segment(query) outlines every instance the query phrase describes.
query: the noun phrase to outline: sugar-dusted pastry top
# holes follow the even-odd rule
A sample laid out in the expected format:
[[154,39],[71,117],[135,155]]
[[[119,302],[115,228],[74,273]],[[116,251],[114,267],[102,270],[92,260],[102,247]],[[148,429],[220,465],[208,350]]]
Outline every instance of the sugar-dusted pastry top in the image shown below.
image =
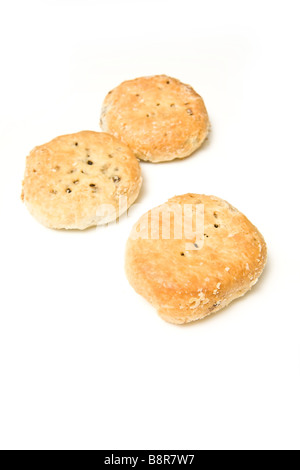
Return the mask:
[[108,94],[104,101],[100,123],[103,130],[114,135],[129,145],[139,159],[154,162],[168,161],[189,156],[202,145],[209,132],[209,118],[202,98],[195,92],[191,86],[181,83],[179,80],[163,75],[144,77],[124,82]]
[[[142,217],[134,227],[127,244],[126,257],[126,271],[129,281],[138,294],[143,296],[155,307],[162,318],[172,323],[180,324],[200,319],[227,306],[230,302],[246,293],[256,283],[264,268],[267,258],[267,249],[263,237],[254,225],[241,213],[227,202],[217,197],[193,194],[176,197]],[[176,208],[182,209],[188,227],[191,221],[194,227],[181,239],[174,239],[174,227],[178,231],[179,221]],[[167,221],[170,213],[170,240],[163,237],[162,223],[152,225],[157,219],[157,212],[162,213]],[[197,208],[203,208],[204,221],[197,229],[196,221]]]
[[46,144],[37,147],[32,150],[27,158],[22,197],[28,209],[35,218],[47,227],[58,229],[83,229],[95,225],[109,222],[116,219],[127,208],[119,209],[120,198],[127,197],[128,207],[135,201],[139,193],[142,181],[139,163],[131,150],[124,144],[111,135],[90,131],[84,131],[77,133],[58,137]]

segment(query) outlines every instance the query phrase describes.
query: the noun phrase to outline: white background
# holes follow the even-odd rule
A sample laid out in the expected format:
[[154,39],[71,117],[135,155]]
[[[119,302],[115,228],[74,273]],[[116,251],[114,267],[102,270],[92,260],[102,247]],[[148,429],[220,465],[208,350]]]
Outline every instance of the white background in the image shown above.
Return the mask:
[[[77,0],[1,1],[0,24],[1,69],[0,209],[1,213],[0,380],[0,447],[8,449],[192,449],[300,449],[299,417],[300,376],[299,253],[299,14],[297,1],[235,0],[107,1]],[[34,220],[20,201],[21,185],[27,153],[36,145],[42,144],[61,134],[88,129],[97,130],[102,101],[109,90],[127,78],[160,73],[171,75],[191,84],[204,98],[212,121],[212,131],[208,143],[188,160],[158,165],[142,164],[145,183],[137,205],[119,225],[79,232],[59,232],[46,229]],[[185,327],[172,326],[162,321],[151,307],[131,289],[124,275],[124,247],[132,225],[142,213],[173,196],[187,192],[212,194],[226,199],[246,214],[265,236],[269,250],[269,263],[259,283],[252,292],[223,311],[201,322]]]

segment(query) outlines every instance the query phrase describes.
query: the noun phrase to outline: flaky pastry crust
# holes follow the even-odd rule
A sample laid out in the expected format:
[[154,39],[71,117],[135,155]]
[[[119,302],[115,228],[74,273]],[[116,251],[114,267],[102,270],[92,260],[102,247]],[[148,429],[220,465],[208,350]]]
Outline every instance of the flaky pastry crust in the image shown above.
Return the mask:
[[194,90],[191,86],[182,83],[178,80],[164,75],[144,77],[124,82],[108,94],[103,105],[100,123],[103,131],[111,133],[128,145],[139,159],[152,162],[163,162],[187,157],[200,147],[208,135],[210,125],[208,115],[203,100]]
[[[145,233],[150,234],[151,218],[151,211],[143,216],[134,227],[127,244],[126,255],[126,273],[131,286],[155,307],[162,318],[170,323],[181,324],[201,319],[224,308],[235,299],[242,296],[255,285],[264,268],[267,258],[266,243],[257,228],[241,213],[225,201],[213,196],[188,194],[175,197],[159,208],[160,211],[167,211],[175,205],[179,206],[204,204],[204,227],[203,234],[197,234],[181,239],[163,239],[161,226],[154,239],[145,239]],[[193,209],[190,216],[195,224],[195,213]],[[186,249],[196,243],[197,250]],[[174,220],[171,219],[171,236],[174,228]],[[137,232],[141,237],[137,239]]]
[[[109,134],[90,131],[84,131],[77,133],[58,137],[46,144],[34,148],[30,153],[27,159],[22,198],[31,214],[40,222],[49,228],[60,229],[85,229],[91,226],[105,224],[114,220],[128,209],[124,204],[125,199],[128,207],[137,199],[142,183],[140,166],[132,151],[124,144]],[[123,202],[120,207],[121,197]]]

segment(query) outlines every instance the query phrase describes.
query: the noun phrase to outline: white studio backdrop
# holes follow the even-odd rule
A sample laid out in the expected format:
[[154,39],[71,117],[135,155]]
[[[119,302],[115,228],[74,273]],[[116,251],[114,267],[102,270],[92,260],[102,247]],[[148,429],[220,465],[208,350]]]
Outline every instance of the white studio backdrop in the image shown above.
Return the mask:
[[[1,243],[0,348],[0,448],[49,449],[281,449],[300,448],[299,422],[300,362],[299,334],[300,318],[297,298],[299,279],[298,211],[299,147],[299,54],[298,1],[258,1],[169,1],[13,0],[0,2],[1,85],[0,89],[1,169],[0,202]],[[28,213],[20,200],[21,186],[27,153],[35,146],[44,143],[59,135],[87,129],[98,130],[101,105],[106,93],[124,80],[163,72],[192,85],[204,98],[212,123],[212,134],[202,149],[186,160],[156,165],[142,164],[144,185],[137,204],[116,224],[83,232],[55,232],[40,226]],[[265,237],[269,250],[269,261],[263,276],[252,292],[222,312],[193,325],[178,327],[164,323],[150,306],[131,289],[124,274],[124,248],[132,225],[144,212],[174,196],[187,192],[213,194],[227,200],[248,216]]]

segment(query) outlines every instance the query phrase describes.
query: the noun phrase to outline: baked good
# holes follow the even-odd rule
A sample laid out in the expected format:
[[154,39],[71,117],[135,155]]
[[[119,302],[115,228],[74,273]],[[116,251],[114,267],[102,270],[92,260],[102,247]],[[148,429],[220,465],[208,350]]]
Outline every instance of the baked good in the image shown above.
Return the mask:
[[[177,324],[188,323],[202,318],[225,307],[238,297],[242,296],[254,286],[263,270],[267,259],[267,249],[264,239],[255,226],[241,213],[225,201],[213,196],[188,194],[175,197],[166,203],[143,216],[134,227],[127,244],[126,257],[126,271],[128,279],[133,288],[153,305],[164,320]],[[167,232],[170,227],[170,236]]]
[[116,136],[132,149],[136,157],[142,160],[153,162],[163,162],[187,157],[200,147],[208,135],[209,129],[209,118],[202,98],[195,92],[191,86],[182,83],[178,80],[164,75],[144,77],[124,82],[108,94],[104,101],[100,123],[102,130]]
[[84,229],[91,226],[105,224],[114,220],[124,212],[137,199],[142,183],[140,166],[132,151],[125,145],[112,136],[104,133],[89,131],[84,131],[58,137],[46,144],[37,147],[32,150],[27,159],[22,198],[31,214],[40,222],[49,228],[60,229]]

